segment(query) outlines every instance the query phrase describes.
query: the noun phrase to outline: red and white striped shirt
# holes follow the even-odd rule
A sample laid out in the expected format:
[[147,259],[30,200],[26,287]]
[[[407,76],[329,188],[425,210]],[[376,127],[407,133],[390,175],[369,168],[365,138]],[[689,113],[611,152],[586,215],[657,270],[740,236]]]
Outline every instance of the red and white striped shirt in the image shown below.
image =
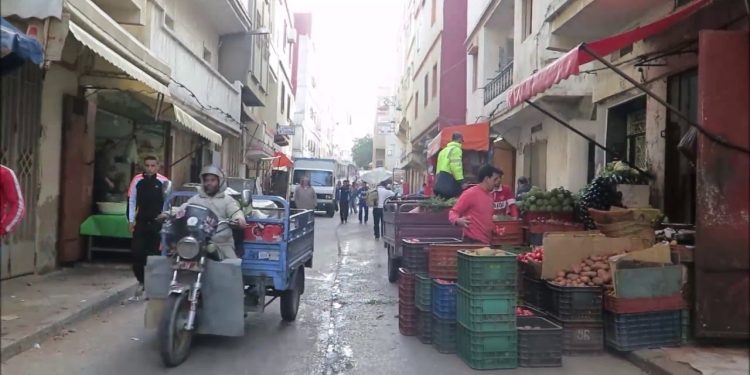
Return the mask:
[[24,200],[20,186],[15,174],[11,169],[3,165],[0,165],[0,237],[12,232],[24,217],[25,211],[25,205]]

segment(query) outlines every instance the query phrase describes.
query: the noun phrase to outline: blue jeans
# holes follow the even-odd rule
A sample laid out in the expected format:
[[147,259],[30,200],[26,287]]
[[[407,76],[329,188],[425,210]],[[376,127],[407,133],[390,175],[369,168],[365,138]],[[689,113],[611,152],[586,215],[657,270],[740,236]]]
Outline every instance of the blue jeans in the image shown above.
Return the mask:
[[[360,203],[359,208],[359,212],[358,216],[359,218],[359,222],[362,223],[362,222],[367,223],[369,218],[369,209],[367,205],[368,204],[364,204]],[[363,215],[364,217],[364,222],[363,219]]]

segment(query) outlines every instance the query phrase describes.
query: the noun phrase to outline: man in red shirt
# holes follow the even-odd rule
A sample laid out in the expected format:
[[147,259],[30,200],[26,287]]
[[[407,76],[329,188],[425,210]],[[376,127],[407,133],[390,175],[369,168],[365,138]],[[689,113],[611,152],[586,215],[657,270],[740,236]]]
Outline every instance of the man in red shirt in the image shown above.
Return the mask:
[[495,226],[493,221],[494,207],[494,202],[492,192],[499,186],[502,174],[502,171],[490,165],[485,165],[480,168],[478,175],[479,184],[472,187],[463,192],[449,213],[449,220],[455,225],[463,227],[464,242],[476,242],[485,244],[489,244]]
[[12,232],[24,217],[25,211],[24,201],[19,182],[14,172],[9,168],[4,165],[0,165],[0,238]]
[[[499,184],[501,185],[493,191],[494,209],[494,215],[501,215],[510,216],[514,218],[518,218],[519,214],[514,193],[508,185]],[[502,177],[502,170],[501,172],[501,179]]]

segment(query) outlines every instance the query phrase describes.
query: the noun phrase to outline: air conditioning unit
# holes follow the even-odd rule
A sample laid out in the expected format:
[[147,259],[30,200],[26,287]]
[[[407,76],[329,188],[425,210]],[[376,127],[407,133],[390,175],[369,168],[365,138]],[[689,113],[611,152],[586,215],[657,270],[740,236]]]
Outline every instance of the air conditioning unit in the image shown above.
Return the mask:
[[291,43],[292,44],[296,43],[297,35],[297,33],[295,29],[289,29],[288,33],[287,34],[287,43]]

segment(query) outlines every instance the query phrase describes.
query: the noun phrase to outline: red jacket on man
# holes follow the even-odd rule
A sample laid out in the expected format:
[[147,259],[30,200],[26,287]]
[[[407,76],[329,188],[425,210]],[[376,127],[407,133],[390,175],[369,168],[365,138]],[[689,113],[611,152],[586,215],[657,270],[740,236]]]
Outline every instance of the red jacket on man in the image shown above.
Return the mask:
[[495,215],[504,215],[518,218],[519,214],[514,194],[510,187],[506,185],[501,185],[501,187],[493,191],[493,195]]
[[15,174],[11,169],[3,165],[0,165],[0,237],[1,237],[13,231],[23,218],[25,213],[25,208],[24,201],[20,186]]

